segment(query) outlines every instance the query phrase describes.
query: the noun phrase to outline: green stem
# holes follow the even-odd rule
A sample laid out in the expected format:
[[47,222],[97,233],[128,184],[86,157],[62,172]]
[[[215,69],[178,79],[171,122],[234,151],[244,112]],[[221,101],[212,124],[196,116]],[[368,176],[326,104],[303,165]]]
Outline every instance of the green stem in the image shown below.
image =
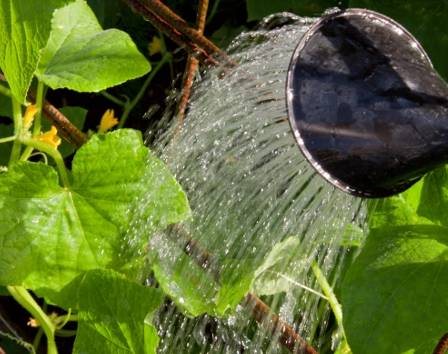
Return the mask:
[[125,106],[126,104],[126,102],[119,99],[106,91],[101,91],[100,94],[112,102],[120,106]]
[[[14,132],[15,136],[19,136],[21,134],[22,128],[22,117],[21,106],[19,102],[13,97],[11,98],[12,102],[13,116],[14,128]],[[9,166],[10,166],[19,159],[21,150],[21,143],[19,139],[15,139],[14,142],[11,153],[9,162]]]
[[33,341],[33,346],[36,352],[37,352],[39,347],[42,336],[44,332],[43,333],[42,327],[39,327],[38,331]]
[[10,97],[12,97],[10,89],[0,84],[0,94]]
[[54,322],[56,324],[57,328],[57,329],[61,329],[69,322],[74,322],[78,321],[78,315],[76,314],[71,314],[71,312],[68,313],[68,314],[57,317]]
[[[42,108],[45,90],[45,85],[40,81],[38,81],[37,89],[36,94],[36,114],[34,118],[33,129],[33,137],[38,136],[41,131],[41,126]],[[25,161],[28,160],[32,153],[33,147],[27,146],[22,154],[20,158],[21,161]]]
[[142,97],[147,88],[155,76],[165,63],[169,61],[171,57],[171,53],[167,52],[158,63],[156,66],[150,73],[139,91],[132,101],[125,104],[124,110],[119,123],[118,128],[122,128],[124,125],[129,115],[129,114]]
[[42,81],[38,81],[36,95],[36,114],[34,119],[33,134],[34,137],[38,135],[41,131],[41,123],[42,109],[44,96],[45,86]]
[[14,136],[9,136],[11,137],[0,138],[0,143],[5,143],[10,142],[16,139],[16,137]]
[[71,337],[76,335],[77,331],[75,330],[67,330],[59,329],[61,330],[56,330],[55,334],[57,335],[55,336],[66,337]]
[[314,274],[323,292],[327,298],[331,308],[333,312],[337,323],[345,339],[345,333],[343,325],[343,320],[342,307],[338,301],[335,295],[331,286],[328,282],[325,276],[319,267],[316,261],[313,261],[311,267]]
[[55,327],[51,320],[44,312],[30,294],[24,287],[20,286],[7,286],[8,291],[17,302],[23,307],[37,320],[39,324],[42,328],[47,338],[47,348],[48,346],[47,354],[57,354],[58,352],[56,345],[54,336],[55,332]]
[[62,156],[58,150],[54,148],[43,142],[30,138],[23,138],[23,136],[20,140],[23,144],[43,152],[52,157],[56,164],[61,180],[63,186],[67,188],[70,186],[68,175]]

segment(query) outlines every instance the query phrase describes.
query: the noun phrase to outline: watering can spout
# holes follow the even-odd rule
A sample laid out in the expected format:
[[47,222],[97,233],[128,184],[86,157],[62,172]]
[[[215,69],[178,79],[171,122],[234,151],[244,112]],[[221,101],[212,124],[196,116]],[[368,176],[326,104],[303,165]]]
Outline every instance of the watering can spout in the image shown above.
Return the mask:
[[288,72],[286,96],[290,124],[301,151],[319,174],[338,188],[355,195],[367,197],[385,197],[405,190],[429,171],[448,162],[448,87],[435,71],[427,55],[415,38],[396,22],[378,13],[360,9],[349,9],[324,17],[314,24],[300,41],[294,53]]

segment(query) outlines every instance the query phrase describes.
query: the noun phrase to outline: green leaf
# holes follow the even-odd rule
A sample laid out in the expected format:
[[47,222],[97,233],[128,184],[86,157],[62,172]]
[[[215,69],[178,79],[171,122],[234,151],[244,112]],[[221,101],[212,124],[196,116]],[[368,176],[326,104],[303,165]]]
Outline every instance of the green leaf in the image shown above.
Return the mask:
[[392,18],[401,24],[411,32],[422,44],[425,49],[428,53],[435,67],[442,76],[447,80],[448,78],[448,23],[446,20],[446,14],[448,11],[448,3],[445,1],[431,0],[423,2],[419,0],[410,0],[405,2],[398,0],[383,1],[371,0],[349,0],[350,7],[365,8],[371,9],[382,13]]
[[[253,273],[242,272],[242,269],[246,270],[244,261],[239,261],[240,270],[231,264],[225,265],[218,270],[212,265],[210,269],[205,269],[199,266],[195,256],[187,256],[179,245],[171,240],[167,233],[161,233],[152,238],[150,242],[151,267],[158,282],[164,291],[186,315],[196,317],[205,313],[216,316],[223,316],[235,308],[249,290],[253,279]],[[218,271],[220,285],[217,283]]]
[[101,270],[88,271],[81,282],[79,293],[79,316],[78,329],[73,352],[86,354],[115,353],[155,354],[158,343],[157,329],[151,324],[152,313],[163,303],[163,293],[158,289],[147,287],[131,282],[116,272]]
[[[153,156],[148,156],[148,150],[143,144],[140,133],[133,130],[119,130],[105,135],[95,135],[77,152],[73,160],[73,182],[70,188],[61,187],[55,170],[50,166],[32,163],[17,163],[6,173],[0,175],[0,239],[2,258],[0,265],[0,284],[20,284],[45,294],[45,291],[59,291],[79,274],[89,269],[102,268],[122,269],[141,260],[150,233],[168,223],[180,221],[189,215],[189,208],[184,193],[164,165]],[[130,242],[125,237],[133,216],[133,208],[140,207],[138,197],[144,194],[151,189],[150,196],[141,213],[152,221],[152,229],[148,229]]]
[[[70,121],[73,125],[75,125],[78,129],[82,130],[84,126],[85,120],[86,120],[87,110],[81,107],[70,106],[66,106],[60,109],[60,110]],[[69,144],[66,140],[62,140],[61,144],[58,148],[61,154],[64,158],[71,155],[75,152],[76,148],[73,144]],[[51,127],[51,123],[46,119],[42,121],[42,130],[45,131],[49,130]]]
[[365,246],[345,277],[342,290],[342,301],[344,312],[344,325],[349,343],[354,353],[372,354],[377,353],[400,354],[405,353],[424,354],[432,352],[438,341],[448,328],[448,319],[445,312],[448,306],[448,228],[438,222],[441,213],[435,208],[430,209],[429,204],[434,197],[436,207],[444,206],[443,196],[431,194],[435,191],[444,191],[446,186],[445,170],[441,169],[432,173],[405,193],[381,201],[375,206],[370,208],[370,232]]
[[320,16],[326,9],[337,6],[346,6],[347,0],[342,1],[332,0],[305,0],[301,1],[293,0],[278,0],[274,1],[270,0],[247,0],[248,21],[259,20],[266,16],[274,13],[286,11],[295,13],[301,16]]
[[178,234],[171,235],[167,233],[157,235],[150,241],[151,266],[155,276],[164,292],[170,296],[179,308],[183,310],[187,316],[198,316],[205,313],[216,316],[224,316],[234,310],[251,288],[256,278],[254,288],[257,295],[270,295],[285,291],[297,286],[293,280],[298,264],[294,263],[300,243],[297,237],[291,237],[276,245],[266,257],[264,262],[254,272],[251,259],[229,259],[217,267],[212,263],[209,269],[204,269],[197,264],[201,259],[201,255],[186,256],[181,247],[171,240]]
[[418,213],[432,221],[434,223],[443,226],[448,226],[448,167],[442,167],[426,176],[423,185],[421,202],[418,208]]
[[69,0],[0,0],[0,67],[6,77],[11,89],[12,93],[17,100],[23,103],[40,58],[40,50],[46,43],[51,30],[50,21],[54,10],[69,2]]
[[255,273],[254,292],[258,295],[273,295],[282,292],[286,292],[295,287],[294,282],[294,275],[298,266],[295,262],[300,245],[300,241],[298,237],[289,237],[276,245],[275,245],[265,259],[262,265],[257,269]]
[[66,88],[81,92],[97,92],[144,75],[150,70],[150,64],[138,50],[129,35],[124,32],[114,29],[103,31],[94,14],[84,0],[76,0],[76,1],[56,11],[52,20],[52,30],[47,44],[42,53],[42,57],[36,74],[40,80],[53,89]]
[[[214,314],[215,305],[213,300],[219,288],[213,279],[213,275],[200,268],[191,257],[186,256],[178,245],[168,239],[166,234],[157,234],[150,240],[150,255],[152,256],[150,260],[152,269],[157,280],[163,290],[187,316],[191,316],[195,317],[205,313]],[[189,269],[188,276],[185,276],[184,269]]]
[[334,354],[352,354],[352,352],[348,344],[344,338],[339,344]]

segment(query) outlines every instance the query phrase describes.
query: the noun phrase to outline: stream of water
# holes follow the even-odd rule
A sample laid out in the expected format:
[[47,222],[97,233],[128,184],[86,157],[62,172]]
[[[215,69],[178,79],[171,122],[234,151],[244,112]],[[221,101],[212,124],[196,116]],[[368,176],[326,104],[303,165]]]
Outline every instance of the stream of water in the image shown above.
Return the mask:
[[[264,283],[256,280],[251,290],[259,296],[285,321],[323,353],[327,352],[334,324],[327,301],[307,288],[322,292],[311,269],[314,259],[332,285],[337,284],[350,249],[344,246],[354,237],[353,232],[363,221],[365,214],[362,200],[347,195],[326,183],[303,158],[290,130],[285,103],[285,80],[291,55],[301,37],[313,21],[284,14],[266,19],[257,30],[240,35],[227,49],[239,66],[224,72],[222,68],[209,69],[195,85],[189,110],[182,130],[174,135],[175,127],[159,139],[154,150],[159,152],[187,193],[193,213],[192,219],[180,227],[213,257],[213,266],[219,267],[221,285],[214,284],[214,276],[200,276],[198,272],[208,273],[192,261],[188,261],[182,250],[171,240],[180,238],[178,228],[152,237],[150,246],[159,263],[159,274],[172,279],[169,291],[174,301],[163,308],[155,319],[161,339],[159,353],[281,353],[285,351],[272,334],[256,323],[246,309],[238,305],[236,313],[219,318],[211,315],[202,315],[193,319],[184,316],[179,308],[189,305],[185,294],[195,295],[195,308],[205,310],[218,303],[220,295],[233,296],[237,284],[242,284],[261,267],[274,246],[286,241],[297,246],[282,250],[285,261],[264,274]],[[177,285],[175,279],[192,286],[186,290]]]

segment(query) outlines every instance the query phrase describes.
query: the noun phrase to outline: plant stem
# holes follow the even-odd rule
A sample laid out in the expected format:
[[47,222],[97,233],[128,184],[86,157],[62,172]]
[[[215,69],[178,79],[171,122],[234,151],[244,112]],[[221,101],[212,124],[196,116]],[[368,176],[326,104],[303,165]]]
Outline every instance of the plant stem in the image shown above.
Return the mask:
[[41,122],[42,110],[45,87],[45,86],[42,81],[38,81],[36,95],[36,114],[34,120],[33,133],[33,137],[38,136],[41,131]]
[[243,301],[242,305],[251,311],[252,315],[258,323],[265,326],[272,334],[279,336],[280,343],[292,353],[299,354],[318,354],[318,352],[288,324],[279,318],[280,317],[270,309],[268,305],[252,293],[248,293]]
[[61,330],[56,330],[55,334],[57,335],[55,336],[66,337],[72,337],[76,335],[77,331],[75,330],[67,330],[59,329]]
[[[169,24],[179,32],[190,40],[200,48],[204,50],[212,55],[217,55],[225,59],[228,59],[226,53],[219,49],[216,45],[201,34],[198,30],[188,26],[187,22],[175,13],[167,6],[158,0],[149,0],[144,3],[144,7],[145,7],[154,14]],[[138,0],[140,3],[142,2]]]
[[[177,121],[176,133],[178,133],[183,123],[185,116],[185,112],[188,104],[195,75],[199,66],[199,60],[191,54],[188,55],[187,63],[184,75],[183,84],[182,95],[179,103],[177,117],[178,123]],[[198,7],[197,16],[196,22],[197,26],[198,33],[202,35],[204,31],[206,22],[206,17],[208,8],[209,0],[200,0]]]
[[11,93],[10,89],[2,85],[0,85],[0,94],[10,97],[11,97]]
[[68,175],[62,156],[58,150],[54,148],[43,142],[30,138],[21,138],[20,141],[24,144],[47,154],[52,157],[56,164],[61,180],[63,186],[67,188],[70,186]]
[[36,352],[37,352],[39,347],[42,336],[44,332],[43,333],[42,327],[39,327],[38,331],[33,341],[33,346]]
[[57,329],[61,329],[69,322],[74,322],[78,321],[78,315],[76,314],[71,314],[71,312],[70,312],[65,315],[64,315],[57,317],[55,321],[54,322],[57,327]]
[[11,137],[0,138],[0,143],[6,143],[14,140],[17,138],[14,136],[9,136]]
[[56,354],[58,353],[54,337],[55,329],[54,325],[51,320],[44,312],[37,303],[31,295],[24,287],[20,286],[7,286],[8,291],[17,302],[23,307],[37,320],[39,324],[42,328],[47,338],[47,348],[48,346],[47,354]]
[[78,147],[84,144],[87,140],[87,136],[82,132],[73,124],[70,121],[67,117],[54,106],[46,100],[43,103],[43,111],[46,115],[49,120],[56,126],[62,137],[63,137],[70,143]]
[[[55,107],[46,100],[43,104],[43,110],[46,115],[51,122],[56,126],[61,133],[61,136],[65,139],[70,143],[78,147],[84,144],[87,140],[87,136],[83,133],[74,125]],[[0,81],[6,81],[4,76],[0,71]],[[29,98],[33,101],[33,94],[29,92]],[[11,94],[8,95],[11,96]]]
[[443,337],[439,340],[438,344],[434,350],[433,354],[443,354],[447,353],[448,349],[448,333],[447,333],[442,336]]
[[[36,114],[34,118],[33,127],[33,137],[36,137],[41,131],[41,126],[42,108],[43,100],[44,96],[45,86],[42,81],[38,81],[37,89],[36,94],[36,103],[35,101],[36,109]],[[21,161],[25,161],[29,159],[33,151],[33,147],[27,146],[22,154],[20,158]]]
[[[22,117],[21,106],[19,102],[13,97],[11,97],[13,111],[14,133],[16,137],[20,135],[22,130]],[[19,140],[15,138],[13,145],[11,153],[9,162],[9,166],[10,166],[16,161],[19,159],[21,150],[21,144]]]
[[171,53],[165,53],[161,60],[157,63],[156,67],[152,70],[146,79],[144,83],[137,94],[132,101],[125,104],[125,107],[119,123],[118,128],[122,128],[124,125],[129,115],[129,114],[142,97],[147,88],[155,76],[163,66],[167,62],[171,59]]
[[125,106],[126,104],[126,102],[119,99],[106,91],[101,91],[100,93],[101,95],[109,100],[114,103],[120,106]]
[[343,323],[342,307],[338,301],[335,295],[331,286],[328,282],[325,276],[318,265],[316,261],[312,261],[311,268],[323,292],[327,298],[331,308],[333,312],[337,323],[345,339],[345,333]]
[[180,47],[188,51],[198,57],[201,62],[214,65],[224,64],[229,67],[235,66],[235,63],[229,59],[227,55],[209,40],[202,35],[198,34],[196,30],[188,26],[186,22],[173,12],[165,5],[159,1],[151,0],[143,2],[140,0],[123,0],[130,8],[141,15],[160,31],[166,35]]

